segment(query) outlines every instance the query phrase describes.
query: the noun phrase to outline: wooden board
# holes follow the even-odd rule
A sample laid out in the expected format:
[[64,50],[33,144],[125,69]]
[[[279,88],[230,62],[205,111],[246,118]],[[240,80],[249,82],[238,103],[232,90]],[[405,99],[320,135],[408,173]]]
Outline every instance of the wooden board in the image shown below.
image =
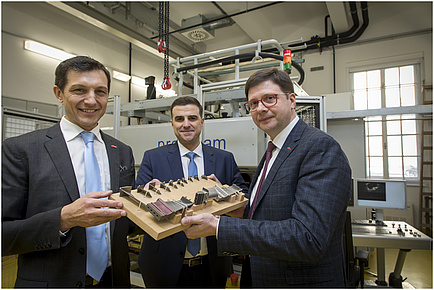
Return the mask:
[[[131,193],[135,198],[142,202],[139,208],[139,203],[128,196],[120,196],[120,193],[115,193],[110,196],[110,199],[123,202],[124,208],[127,212],[127,217],[130,219],[156,240],[162,239],[188,228],[188,226],[183,226],[178,220],[181,216],[175,217],[178,222],[174,223],[168,220],[159,221],[149,212],[145,208],[147,203],[154,202],[159,198],[165,201],[175,200],[179,200],[184,196],[194,202],[196,192],[200,191],[204,188],[209,188],[214,187],[217,183],[209,179],[202,179],[198,180],[187,180],[183,187],[179,185],[177,189],[173,187],[169,186],[170,192],[162,188],[156,187],[161,191],[161,195],[153,192],[152,197],[147,197],[141,193],[137,193],[137,190],[132,190]],[[246,205],[248,200],[242,195],[234,196],[228,201],[223,201],[217,202],[210,199],[207,205],[200,206],[194,205],[189,211],[188,215],[194,215],[202,213],[209,213],[217,215],[222,215]]]

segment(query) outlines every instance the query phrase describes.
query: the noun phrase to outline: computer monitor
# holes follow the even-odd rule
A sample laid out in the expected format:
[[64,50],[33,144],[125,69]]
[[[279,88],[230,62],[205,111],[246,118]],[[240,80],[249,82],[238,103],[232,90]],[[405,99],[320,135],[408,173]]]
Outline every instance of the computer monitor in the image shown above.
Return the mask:
[[399,209],[406,210],[406,180],[384,179],[367,179],[357,178],[354,183],[356,206],[375,208],[377,215],[376,221],[383,221],[383,209]]

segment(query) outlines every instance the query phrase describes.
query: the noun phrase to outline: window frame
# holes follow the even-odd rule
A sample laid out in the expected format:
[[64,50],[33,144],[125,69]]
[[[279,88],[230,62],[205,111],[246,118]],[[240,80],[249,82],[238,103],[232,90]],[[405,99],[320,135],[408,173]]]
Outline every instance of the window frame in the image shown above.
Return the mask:
[[[381,109],[386,108],[385,83],[385,69],[402,67],[410,65],[414,66],[415,103],[415,106],[422,104],[422,93],[423,67],[423,55],[419,54],[415,54],[410,57],[406,57],[402,56],[385,58],[381,62],[372,60],[354,63],[347,67],[349,78],[349,86],[352,94],[351,105],[353,110],[355,105],[354,96],[354,74],[360,72],[366,72],[374,70],[380,70],[381,86]],[[416,133],[410,136],[416,136],[417,150],[416,149],[417,167],[417,178],[405,177],[404,159],[406,155],[402,151],[400,156],[402,167],[402,178],[406,179],[409,184],[419,184],[421,160],[420,143],[421,126],[417,113],[415,116],[416,128]],[[388,115],[381,115],[381,120],[377,121],[382,123],[382,145],[383,173],[381,178],[390,178],[388,167],[389,158],[387,137],[391,136],[387,131],[387,124],[386,120]],[[370,172],[368,157],[372,157],[368,149],[369,147],[367,143],[369,137],[368,124],[367,118],[364,119],[365,127],[365,134],[364,138],[365,144],[365,150],[364,154],[365,162],[365,175],[374,177]],[[395,136],[400,136],[401,144],[403,141],[403,136],[409,135],[402,132],[403,113],[400,116],[400,131],[399,135],[393,134]],[[397,179],[397,177],[392,177],[392,179]]]

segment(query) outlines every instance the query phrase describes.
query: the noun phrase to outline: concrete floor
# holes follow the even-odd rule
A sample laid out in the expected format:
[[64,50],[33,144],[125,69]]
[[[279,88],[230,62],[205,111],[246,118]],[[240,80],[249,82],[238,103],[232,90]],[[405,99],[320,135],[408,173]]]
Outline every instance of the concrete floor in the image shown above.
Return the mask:
[[[432,250],[413,250],[407,253],[401,275],[404,280],[407,276],[402,288],[429,289],[433,289],[433,254]],[[398,249],[385,249],[385,268],[386,280],[388,280],[389,274],[394,271],[399,251]],[[377,273],[376,256],[376,250],[370,252],[369,259],[369,267],[365,273],[365,281],[367,280],[375,281],[377,278],[366,272]],[[376,284],[367,281],[366,286],[367,288]]]
[[[433,289],[433,252],[429,250],[413,250],[407,253],[401,275],[403,279],[407,278],[403,284],[403,289]],[[374,282],[377,278],[368,273],[377,273],[376,256],[376,249],[370,251],[369,260],[369,268],[366,269],[365,276],[365,288],[378,287]],[[385,266],[386,280],[388,280],[389,274],[394,271],[395,265],[399,251],[398,249],[385,249]],[[138,271],[136,263],[137,256],[130,252],[130,258],[132,261],[132,269],[135,269],[131,273],[131,277],[133,288],[146,288]],[[234,265],[234,271],[240,275],[241,269],[240,265]]]

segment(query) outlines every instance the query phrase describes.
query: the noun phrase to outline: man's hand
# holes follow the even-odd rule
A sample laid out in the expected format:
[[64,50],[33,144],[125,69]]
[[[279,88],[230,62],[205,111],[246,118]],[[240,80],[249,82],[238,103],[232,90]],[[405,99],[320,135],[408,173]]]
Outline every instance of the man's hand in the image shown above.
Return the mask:
[[214,174],[210,174],[212,175],[207,176],[207,178],[216,182],[217,184],[222,185],[220,181],[218,179]]
[[145,188],[149,189],[147,188],[149,188],[149,184],[153,182],[155,183],[155,186],[159,186],[161,184],[160,180],[156,179],[154,179],[152,180],[145,185]]
[[186,216],[181,219],[181,225],[190,225],[192,226],[185,230],[184,231],[186,235],[189,239],[195,239],[201,237],[211,236],[215,236],[217,228],[218,222],[219,217],[208,213],[205,213],[194,216]]
[[124,207],[122,202],[105,199],[107,197],[113,192],[111,191],[102,191],[96,192],[89,193],[62,208],[61,212],[60,229],[63,232],[75,226],[87,227],[99,225],[119,218],[127,215],[126,211],[120,209]]

